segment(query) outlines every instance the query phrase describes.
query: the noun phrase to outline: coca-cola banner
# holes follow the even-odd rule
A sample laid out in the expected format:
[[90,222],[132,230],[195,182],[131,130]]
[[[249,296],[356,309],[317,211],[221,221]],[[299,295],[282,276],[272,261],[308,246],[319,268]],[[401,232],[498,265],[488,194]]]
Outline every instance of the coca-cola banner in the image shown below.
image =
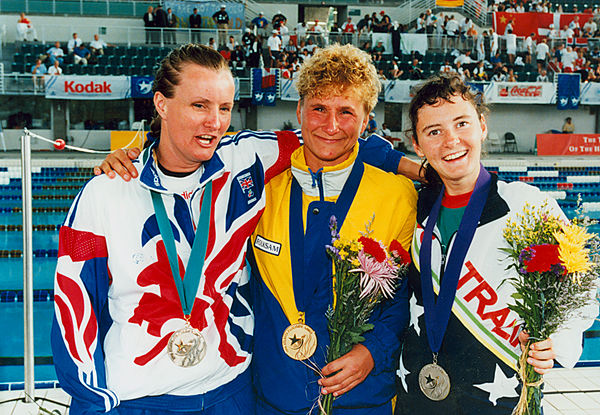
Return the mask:
[[74,76],[62,75],[60,76],[46,76],[45,83],[45,98],[63,99],[110,100],[129,98],[131,96],[130,87],[130,76]]
[[485,95],[488,102],[497,103],[516,103],[539,104],[549,104],[555,102],[555,87],[553,83],[533,83],[517,82],[513,83],[509,82],[491,82],[485,89]]

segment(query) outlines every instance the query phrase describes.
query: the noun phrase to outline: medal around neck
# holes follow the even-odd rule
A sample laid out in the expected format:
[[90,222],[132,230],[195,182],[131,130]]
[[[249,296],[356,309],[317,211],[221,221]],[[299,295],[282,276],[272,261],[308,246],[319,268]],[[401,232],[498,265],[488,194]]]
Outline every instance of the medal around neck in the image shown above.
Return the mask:
[[450,391],[450,379],[448,375],[442,367],[435,363],[431,363],[424,366],[419,373],[418,379],[420,388],[426,397],[434,401],[440,401],[445,399],[448,395]]
[[167,351],[172,362],[181,367],[191,367],[200,363],[206,354],[207,344],[200,331],[188,324],[183,328],[178,330],[173,333],[170,338],[167,347]]
[[296,323],[287,327],[282,336],[282,346],[285,353],[292,359],[301,361],[310,358],[315,352],[317,345],[317,337],[315,331],[307,325],[302,323]]

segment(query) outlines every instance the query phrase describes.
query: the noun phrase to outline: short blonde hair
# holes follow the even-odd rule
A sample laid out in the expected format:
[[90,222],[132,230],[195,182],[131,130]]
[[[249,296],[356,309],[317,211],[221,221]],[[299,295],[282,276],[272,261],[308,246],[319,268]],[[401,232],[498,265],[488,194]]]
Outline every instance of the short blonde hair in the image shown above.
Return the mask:
[[358,98],[363,102],[365,110],[368,114],[375,107],[381,90],[381,86],[376,69],[369,54],[349,44],[343,46],[336,43],[325,48],[317,49],[314,55],[305,61],[301,66],[299,70],[296,86],[301,100],[307,97],[329,95],[341,95],[349,89],[356,93]]

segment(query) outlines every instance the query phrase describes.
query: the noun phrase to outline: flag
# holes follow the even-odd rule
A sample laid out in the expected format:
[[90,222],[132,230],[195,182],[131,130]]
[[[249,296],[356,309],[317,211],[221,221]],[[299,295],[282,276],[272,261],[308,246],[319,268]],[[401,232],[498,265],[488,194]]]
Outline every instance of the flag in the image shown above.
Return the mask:
[[257,68],[252,68],[252,105],[264,105],[275,106],[275,100],[279,87],[279,70],[273,68],[269,69]]
[[580,98],[580,74],[558,74],[557,91],[557,109],[561,110],[570,109],[577,109]]
[[451,8],[454,7],[460,7],[464,5],[464,0],[436,0],[436,6],[441,7]]
[[531,12],[523,13],[501,12],[494,12],[494,17],[493,24],[495,32],[501,35],[504,34],[506,26],[510,20],[513,20],[513,33],[518,36],[528,36],[532,33],[538,33],[538,28],[548,28],[553,23],[554,15],[551,13],[543,13]]

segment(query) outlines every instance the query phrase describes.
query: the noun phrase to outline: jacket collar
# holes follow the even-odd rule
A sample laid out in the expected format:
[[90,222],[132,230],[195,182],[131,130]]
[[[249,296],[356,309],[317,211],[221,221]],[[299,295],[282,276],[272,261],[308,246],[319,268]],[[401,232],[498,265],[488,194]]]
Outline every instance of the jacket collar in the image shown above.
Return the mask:
[[[479,226],[489,223],[507,214],[510,210],[507,203],[498,193],[498,176],[491,172],[491,177],[490,190],[479,221]],[[417,207],[417,220],[421,225],[429,215],[432,207],[436,200],[441,190],[441,186],[434,186],[430,187],[425,185],[419,192]]]
[[[142,187],[155,191],[163,193],[171,193],[163,184],[158,173],[158,167],[155,158],[155,152],[159,145],[160,139],[154,139],[151,143],[139,156],[139,161],[143,164],[139,180]],[[210,160],[203,162],[200,168],[204,168],[199,180],[199,185],[204,186],[210,180],[222,175],[224,172],[224,164],[216,151]]]
[[[305,195],[315,197],[337,197],[341,192],[348,178],[357,159],[358,153],[358,145],[356,143],[349,158],[341,163],[333,166],[325,166],[314,173],[305,163],[304,145],[293,152],[291,158],[291,172],[300,185]],[[321,194],[321,187],[323,194]]]

